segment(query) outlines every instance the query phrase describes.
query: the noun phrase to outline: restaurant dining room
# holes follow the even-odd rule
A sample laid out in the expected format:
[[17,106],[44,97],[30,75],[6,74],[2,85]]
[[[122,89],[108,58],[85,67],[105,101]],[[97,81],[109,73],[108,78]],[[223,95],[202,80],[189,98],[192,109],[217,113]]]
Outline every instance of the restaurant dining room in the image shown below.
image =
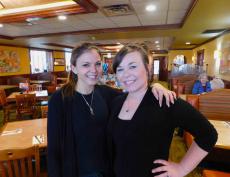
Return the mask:
[[230,177],[230,0],[64,0],[0,0],[0,177],[138,177]]

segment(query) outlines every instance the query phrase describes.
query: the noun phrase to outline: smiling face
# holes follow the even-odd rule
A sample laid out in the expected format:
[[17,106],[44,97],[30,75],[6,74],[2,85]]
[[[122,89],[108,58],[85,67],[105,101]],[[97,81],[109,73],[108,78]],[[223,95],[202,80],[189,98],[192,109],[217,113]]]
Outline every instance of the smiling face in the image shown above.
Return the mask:
[[116,69],[116,74],[117,78],[121,84],[124,88],[126,90],[130,93],[133,93],[143,89],[146,89],[148,85],[148,73],[146,68],[143,62],[142,56],[141,55],[138,51],[134,51],[125,55],[121,62]]
[[99,53],[95,49],[92,49],[88,50],[79,56],[77,60],[76,61],[76,66],[72,65],[71,68],[74,73],[78,75],[78,80],[77,85],[82,88],[86,88],[94,86],[97,82],[102,73],[101,60]]

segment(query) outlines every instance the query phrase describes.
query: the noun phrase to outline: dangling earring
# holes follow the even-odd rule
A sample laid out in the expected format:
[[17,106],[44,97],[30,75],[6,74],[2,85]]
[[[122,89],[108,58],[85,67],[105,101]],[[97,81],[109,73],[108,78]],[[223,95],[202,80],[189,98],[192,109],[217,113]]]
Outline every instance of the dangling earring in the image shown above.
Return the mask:
[[77,81],[78,79],[78,75],[73,72],[72,71],[74,81]]

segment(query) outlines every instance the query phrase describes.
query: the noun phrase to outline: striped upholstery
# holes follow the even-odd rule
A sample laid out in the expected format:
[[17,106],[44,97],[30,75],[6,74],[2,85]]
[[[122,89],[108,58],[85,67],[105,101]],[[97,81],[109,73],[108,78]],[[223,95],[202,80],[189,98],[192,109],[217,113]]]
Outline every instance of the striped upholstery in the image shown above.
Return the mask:
[[195,95],[187,95],[187,102],[188,102],[196,108],[204,115],[205,115],[207,119],[220,120],[227,121],[225,120],[230,121],[230,89],[219,89],[199,96]]
[[203,114],[209,119],[223,120],[227,120],[230,121],[230,89],[218,89],[220,90],[216,90],[204,95],[201,95],[199,98],[199,111]]

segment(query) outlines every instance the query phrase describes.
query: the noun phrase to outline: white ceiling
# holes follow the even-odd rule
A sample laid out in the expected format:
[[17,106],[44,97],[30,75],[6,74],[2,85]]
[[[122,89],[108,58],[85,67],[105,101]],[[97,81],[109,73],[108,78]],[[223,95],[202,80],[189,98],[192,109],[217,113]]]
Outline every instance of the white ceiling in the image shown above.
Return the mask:
[[[98,12],[96,13],[73,15],[68,16],[67,20],[64,21],[60,21],[56,18],[42,19],[38,21],[33,22],[35,25],[29,26],[25,23],[17,23],[5,24],[3,28],[0,28],[0,35],[15,37],[13,36],[19,36],[36,35],[40,34],[68,32],[90,30],[102,29],[109,28],[130,27],[141,26],[158,25],[177,24],[181,23],[187,11],[192,0],[112,0],[92,0],[99,8]],[[92,41],[91,37],[87,35],[71,35],[70,37],[50,36],[35,38],[20,38],[12,40],[1,40],[0,38],[0,43],[16,44],[27,45],[34,47],[39,47],[43,46],[42,43],[55,43],[65,45],[75,46],[77,43],[85,41]],[[134,12],[133,15],[108,17],[103,14],[102,9],[103,6],[117,5],[118,4],[129,4],[133,8]],[[172,37],[159,36],[158,39],[163,42],[160,44],[161,49],[168,49],[172,42]],[[155,42],[156,38],[148,38],[128,39],[124,38],[116,42],[139,41],[141,42],[146,41],[150,43],[150,44]],[[150,4],[154,4],[157,8],[156,11],[150,12],[146,12],[145,7]],[[97,40],[93,42],[97,42],[109,44],[115,42],[114,40],[98,41]],[[156,49],[156,45],[152,45],[152,49]],[[54,48],[52,47],[46,46],[46,48]]]

